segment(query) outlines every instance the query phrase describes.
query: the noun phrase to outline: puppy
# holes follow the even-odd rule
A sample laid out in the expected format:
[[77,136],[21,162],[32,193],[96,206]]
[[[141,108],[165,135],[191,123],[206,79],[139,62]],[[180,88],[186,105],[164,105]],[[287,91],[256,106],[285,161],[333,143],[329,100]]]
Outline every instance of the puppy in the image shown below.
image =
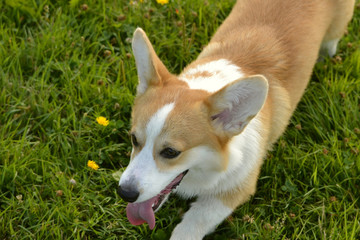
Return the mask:
[[247,201],[255,193],[258,176],[265,154],[284,131],[307,85],[314,66],[320,54],[334,56],[338,42],[352,16],[354,4],[354,0],[238,0],[230,14],[195,61],[188,65],[179,76],[171,74],[160,60],[143,30],[139,28],[134,33],[132,44],[139,80],[135,102],[133,106],[131,136],[133,147],[130,164],[124,172],[119,182],[118,193],[126,201],[130,202],[127,207],[127,217],[132,224],[137,225],[147,222],[152,230],[155,225],[155,213],[173,191],[185,198],[197,198],[172,233],[171,239],[201,239],[213,230],[240,205]]

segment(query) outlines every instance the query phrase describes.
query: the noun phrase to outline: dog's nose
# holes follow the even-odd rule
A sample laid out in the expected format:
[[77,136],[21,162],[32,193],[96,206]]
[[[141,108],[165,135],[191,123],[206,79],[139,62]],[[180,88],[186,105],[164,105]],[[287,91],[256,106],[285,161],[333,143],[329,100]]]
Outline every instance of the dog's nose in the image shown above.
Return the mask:
[[119,186],[117,190],[118,195],[124,200],[128,202],[135,202],[137,199],[139,195],[139,191],[138,190],[125,187]]

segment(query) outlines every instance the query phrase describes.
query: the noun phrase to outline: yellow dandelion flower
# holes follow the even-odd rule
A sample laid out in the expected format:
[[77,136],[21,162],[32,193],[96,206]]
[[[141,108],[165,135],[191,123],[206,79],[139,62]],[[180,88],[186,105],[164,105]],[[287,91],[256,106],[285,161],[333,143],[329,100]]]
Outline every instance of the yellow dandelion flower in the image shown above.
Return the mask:
[[169,2],[169,0],[156,0],[157,2],[158,3],[162,5],[170,3]]
[[109,123],[109,119],[108,121],[105,117],[99,116],[101,117],[97,117],[96,120],[98,123],[99,124],[103,126],[107,126]]
[[99,165],[95,163],[97,162],[90,160],[89,160],[87,164],[87,166],[95,170],[98,170],[99,169]]

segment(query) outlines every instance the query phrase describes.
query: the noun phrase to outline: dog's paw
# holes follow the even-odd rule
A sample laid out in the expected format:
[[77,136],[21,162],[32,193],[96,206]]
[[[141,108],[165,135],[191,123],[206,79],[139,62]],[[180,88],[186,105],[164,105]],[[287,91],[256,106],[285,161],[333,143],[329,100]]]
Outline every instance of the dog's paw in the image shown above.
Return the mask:
[[204,235],[200,233],[199,229],[198,229],[194,231],[195,228],[189,228],[180,224],[176,226],[172,233],[170,240],[202,240]]

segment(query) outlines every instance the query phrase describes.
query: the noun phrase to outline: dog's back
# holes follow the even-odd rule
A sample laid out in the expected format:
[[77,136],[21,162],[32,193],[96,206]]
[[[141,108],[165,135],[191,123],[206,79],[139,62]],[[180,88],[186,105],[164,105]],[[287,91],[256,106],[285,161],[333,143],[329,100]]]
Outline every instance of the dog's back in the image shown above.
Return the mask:
[[338,42],[344,33],[347,25],[352,16],[355,0],[315,0],[309,1],[285,0],[238,0],[230,15],[223,23],[213,37],[209,44],[190,67],[202,62],[223,57],[230,60],[240,66],[245,75],[261,74],[267,77],[269,84],[269,100],[273,99],[272,104],[277,106],[272,107],[274,117],[272,121],[273,131],[270,138],[272,143],[278,138],[286,127],[289,119],[301,98],[310,78],[314,66],[318,58],[327,55],[331,57],[335,54]]

